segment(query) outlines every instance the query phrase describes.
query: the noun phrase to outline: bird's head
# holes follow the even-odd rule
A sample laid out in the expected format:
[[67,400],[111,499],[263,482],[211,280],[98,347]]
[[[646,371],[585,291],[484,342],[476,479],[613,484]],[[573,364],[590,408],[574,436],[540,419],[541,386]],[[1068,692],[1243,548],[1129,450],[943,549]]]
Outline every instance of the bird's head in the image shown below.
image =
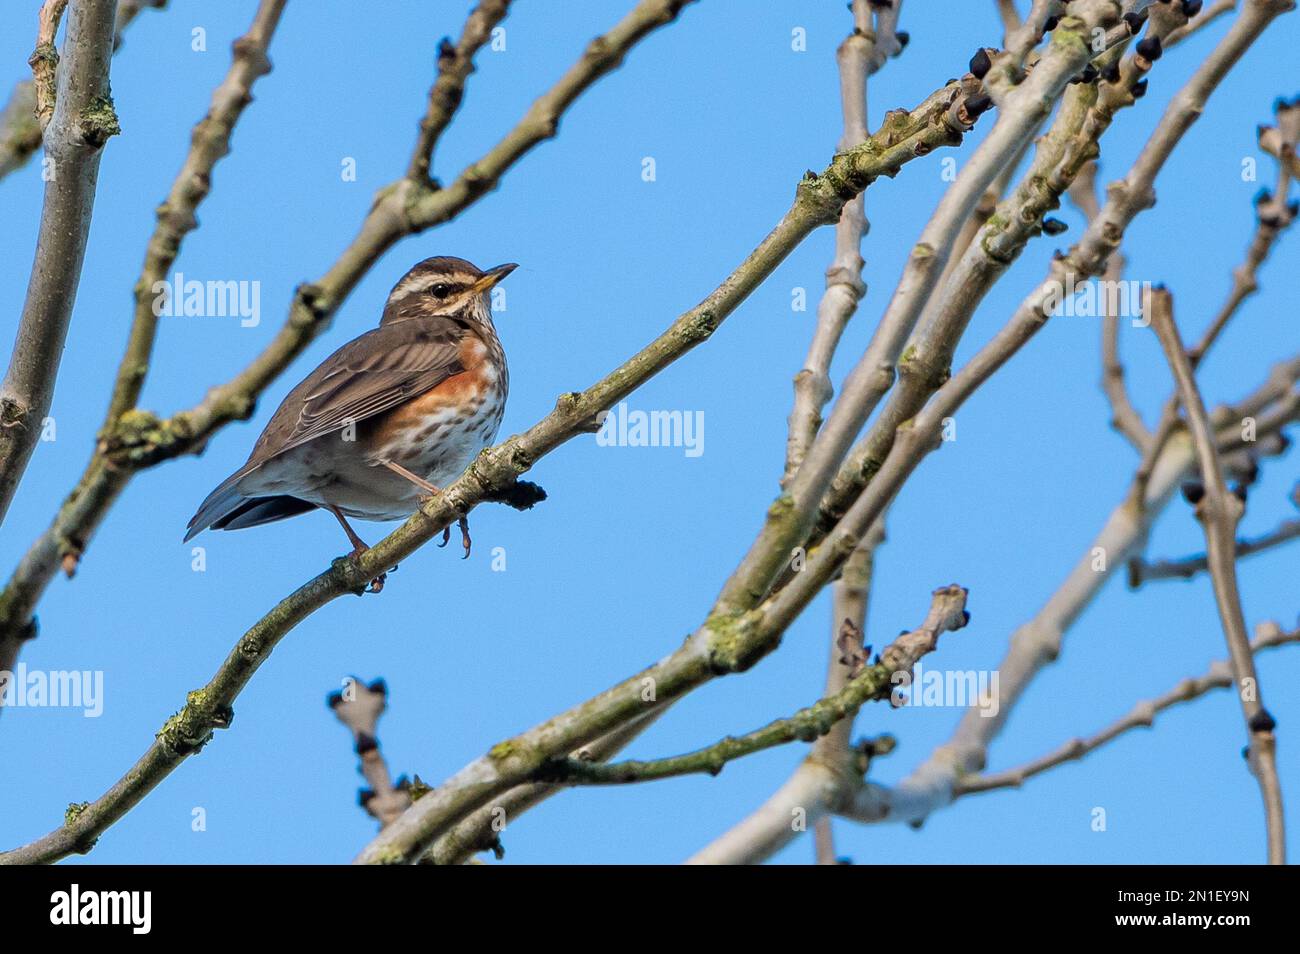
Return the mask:
[[439,256],[420,261],[400,279],[389,294],[380,325],[413,318],[446,316],[467,318],[491,325],[490,291],[517,267],[514,263],[503,264],[485,271],[460,258]]

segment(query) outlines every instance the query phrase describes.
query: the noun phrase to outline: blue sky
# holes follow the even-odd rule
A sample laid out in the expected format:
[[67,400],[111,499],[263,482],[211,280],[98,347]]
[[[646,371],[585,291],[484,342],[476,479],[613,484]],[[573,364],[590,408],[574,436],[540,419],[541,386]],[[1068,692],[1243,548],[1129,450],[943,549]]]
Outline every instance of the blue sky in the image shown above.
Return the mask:
[[[247,625],[345,548],[335,521],[320,512],[248,532],[205,535],[207,572],[193,572],[183,526],[205,493],[239,464],[283,394],[336,346],[376,324],[386,291],[414,261],[436,253],[519,263],[497,322],[512,364],[504,434],[524,429],[552,408],[556,394],[592,383],[713,288],[778,220],[805,168],[822,168],[840,134],[834,51],[850,24],[844,4],[705,0],[645,42],[568,112],[559,131],[457,221],[399,244],[356,289],[327,333],[269,390],[252,421],[222,430],[205,452],[139,475],[98,534],[74,580],[54,582],[40,610],[41,635],[22,655],[29,667],[104,671],[106,706],[97,720],[70,709],[11,709],[0,721],[0,757],[12,780],[0,790],[0,844],[10,848],[57,825],[67,802],[94,798],[132,763],[188,690],[203,684]],[[796,251],[711,340],[628,400],[631,408],[703,411],[705,449],[603,447],[584,437],[542,461],[532,474],[551,498],[528,515],[489,505],[474,512],[474,558],[430,547],[403,563],[381,596],[336,601],[293,631],[237,702],[235,723],[105,835],[88,862],[338,862],[350,859],[375,831],[355,800],[360,781],[348,736],[323,701],[345,676],[386,677],[392,692],[380,739],[392,767],[436,782],[487,748],[664,655],[700,622],[777,490],[793,376],[804,356],[814,311],[791,312],[792,288],[819,295],[833,234],[823,229]],[[376,190],[405,171],[441,35],[458,33],[468,2],[290,3],[270,51],[276,70],[261,81],[177,266],[191,278],[260,281],[262,322],[251,328],[229,318],[165,318],[143,405],[170,414],[240,369],[275,333],[297,283],[319,276],[351,239]],[[959,413],[959,438],[927,460],[893,507],[871,599],[868,639],[878,645],[921,620],[932,587],[954,581],[970,588],[971,626],[945,640],[931,667],[994,668],[1011,634],[1058,585],[1124,492],[1136,459],[1105,422],[1096,319],[1058,318]],[[839,852],[861,862],[1255,862],[1264,856],[1258,790],[1240,762],[1243,733],[1235,700],[1222,692],[1171,712],[1159,724],[1012,792],[973,797],[935,816],[921,829],[836,823]],[[86,264],[53,409],[58,440],[40,445],[0,537],[4,573],[46,524],[88,457],[129,324],[132,292],[154,216],[255,3],[173,0],[168,11],[143,13],[113,63],[112,84],[124,133],[106,147]],[[1300,14],[1278,21],[1222,87],[1157,184],[1160,200],[1128,233],[1129,277],[1171,285],[1187,338],[1209,321],[1254,228],[1250,199],[1273,169],[1246,183],[1239,173],[1276,96],[1296,94],[1287,64],[1300,38]],[[1105,724],[1224,654],[1208,581],[1160,583],[1131,594],[1117,577],[1069,633],[1061,660],[1035,683],[992,752],[991,768],[1008,767]],[[510,862],[677,862],[758,805],[799,761],[800,745],[735,762],[721,776],[569,792],[518,820],[503,837]],[[518,0],[503,52],[485,51],[434,170],[447,178],[491,146],[629,2]],[[830,606],[824,597],[792,628],[780,650],[747,675],[718,681],[687,699],[629,751],[638,758],[672,754],[754,727],[813,701],[822,684]],[[993,2],[909,3],[902,13],[912,44],[871,82],[871,118],[918,101],[1002,36]],[[934,156],[869,190],[868,297],[846,335],[834,370],[841,377],[861,351],[944,184]],[[1262,274],[1263,287],[1202,370],[1210,402],[1242,395],[1300,341],[1283,288],[1298,259],[1291,235]],[[33,164],[0,183],[0,296],[7,342],[26,286],[40,205],[39,167]],[[1171,95],[1226,28],[1225,20],[1159,62],[1148,96],[1103,140],[1103,179],[1123,174]],[[879,781],[897,780],[948,736],[960,711],[875,705],[858,718],[860,733],[894,732],[901,747],[875,767]],[[1282,773],[1296,825],[1300,770],[1291,728],[1300,724],[1300,650],[1286,649],[1260,659],[1266,699],[1280,726]],[[1036,240],[978,312],[957,361],[987,340],[1082,222],[1065,206],[1066,236]],[[1275,551],[1241,565],[1247,620],[1295,621],[1295,550]],[[1123,343],[1136,403],[1151,421],[1171,387],[1154,334],[1127,328]],[[1289,515],[1295,456],[1268,464],[1242,527],[1253,535]],[[0,81],[22,79],[36,19],[25,4],[0,11]],[[1202,548],[1191,510],[1177,500],[1156,527],[1151,552],[1170,557]],[[786,848],[778,861],[809,861],[808,839]],[[207,30],[207,53],[190,49],[193,28]],[[491,548],[506,548],[506,572],[492,571]],[[791,51],[793,28],[806,28],[807,51]],[[1107,809],[1107,832],[1089,827],[1096,806]],[[357,182],[339,176],[345,157],[356,159]],[[206,810],[207,831],[190,830],[195,807]],[[657,180],[642,181],[644,157],[655,158]],[[358,526],[373,541],[388,528]]]

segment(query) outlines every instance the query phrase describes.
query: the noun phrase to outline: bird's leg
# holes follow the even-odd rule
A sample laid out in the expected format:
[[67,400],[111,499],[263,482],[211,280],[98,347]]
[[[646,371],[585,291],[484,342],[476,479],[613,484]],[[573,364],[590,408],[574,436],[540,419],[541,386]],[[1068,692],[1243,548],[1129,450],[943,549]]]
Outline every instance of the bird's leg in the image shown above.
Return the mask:
[[[353,547],[351,555],[355,557],[367,551],[369,547],[350,526],[342,512],[336,507],[328,504],[328,508],[336,518],[342,527]],[[378,577],[374,578],[369,585],[369,592],[376,593],[381,591],[386,580],[386,573],[381,573]]]
[[[382,460],[382,465],[426,491],[432,496],[440,495],[443,491],[431,483],[391,460]],[[462,544],[465,552],[463,558],[467,560],[470,555],[472,542],[469,533],[468,523],[466,516],[461,516],[458,521],[462,537]],[[439,546],[446,546],[450,538],[450,526],[444,528],[442,541]]]

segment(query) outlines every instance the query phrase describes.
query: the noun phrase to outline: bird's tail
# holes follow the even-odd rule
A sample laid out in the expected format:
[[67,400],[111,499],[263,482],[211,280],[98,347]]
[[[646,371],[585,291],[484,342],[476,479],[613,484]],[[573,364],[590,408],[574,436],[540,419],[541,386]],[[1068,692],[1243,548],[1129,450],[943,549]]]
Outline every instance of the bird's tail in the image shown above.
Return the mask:
[[207,528],[233,530],[255,526],[297,515],[315,509],[316,505],[289,495],[246,497],[237,488],[238,481],[245,475],[242,470],[232,475],[209,494],[189,521],[184,541],[186,542]]

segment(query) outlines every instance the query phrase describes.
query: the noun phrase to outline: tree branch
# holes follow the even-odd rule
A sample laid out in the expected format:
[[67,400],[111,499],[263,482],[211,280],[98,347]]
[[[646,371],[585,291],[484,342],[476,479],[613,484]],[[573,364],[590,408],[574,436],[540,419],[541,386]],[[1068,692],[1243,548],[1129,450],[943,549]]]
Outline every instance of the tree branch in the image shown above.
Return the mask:
[[1234,534],[1245,504],[1229,491],[1223,476],[1215,436],[1173,316],[1172,296],[1163,286],[1151,293],[1150,318],[1171,368],[1186,415],[1203,484],[1203,496],[1192,500],[1206,536],[1208,565],[1249,738],[1251,764],[1261,788],[1265,806],[1268,835],[1268,863],[1285,865],[1285,836],[1281,786],[1277,771],[1275,724],[1264,705],[1248,637],[1237,582]]
[[[43,127],[36,115],[36,88],[33,80],[23,80],[15,85],[5,106],[0,112],[0,179],[22,167],[42,146]],[[144,7],[163,8],[167,0],[119,0],[115,23],[113,48],[115,52],[122,45],[124,32]]]
[[[1035,132],[1066,85],[1092,59],[1091,29],[1103,29],[1108,48],[1130,34],[1125,21],[1114,27],[1119,8],[1108,0],[1080,0],[1080,17],[1068,17],[1058,26],[1049,49],[1026,80],[1014,86],[1003,70],[989,74],[989,94],[976,101],[982,109],[989,105],[989,96],[1003,100],[993,128],[944,194],[907,261],[904,272],[868,346],[847,379],[833,410],[785,492],[770,507],[763,528],[723,588],[715,611],[731,615],[746,612],[762,599],[787,567],[792,549],[802,544],[815,526],[819,505],[853,440],[893,381],[898,357],[943,269],[957,235],[994,178]],[[963,80],[972,90],[985,88],[973,71]],[[1015,56],[1009,52],[998,56],[998,62]]]
[[[1255,200],[1256,227],[1244,260],[1232,271],[1232,287],[1227,298],[1197,343],[1188,353],[1190,363],[1195,370],[1249,297],[1258,290],[1258,273],[1283,233],[1290,228],[1300,212],[1300,206],[1287,200],[1291,178],[1286,159],[1294,155],[1300,134],[1300,97],[1291,105],[1280,99],[1276,106],[1278,122],[1276,127],[1260,127],[1260,143],[1263,148],[1267,141],[1278,162],[1277,182],[1274,191],[1261,193]],[[1178,414],[1179,397],[1176,391],[1166,402],[1153,435],[1148,437],[1138,472],[1135,499],[1140,499],[1142,486],[1149,475],[1152,462],[1170,436],[1180,425]]]
[[[822,411],[834,392],[828,371],[844,330],[866,290],[861,275],[864,264],[860,247],[868,226],[864,211],[864,193],[846,203],[835,229],[835,254],[826,274],[826,287],[817,309],[815,330],[803,368],[794,379],[795,402],[789,417],[784,484],[788,484],[814,440],[822,422]],[[867,86],[869,77],[902,48],[897,38],[897,24],[903,0],[877,12],[873,29],[871,0],[853,0],[854,31],[839,46],[837,57],[844,129],[838,147],[843,152],[867,140]]]
[[481,0],[467,19],[459,41],[453,45],[447,37],[439,43],[437,64],[438,75],[428,97],[428,110],[420,125],[420,133],[407,174],[408,178],[437,188],[430,176],[434,150],[439,139],[450,123],[461,103],[467,79],[474,70],[474,56],[491,38],[493,29],[508,15],[511,0]]
[[[359,803],[382,827],[392,822],[411,804],[413,784],[403,776],[394,783],[386,761],[380,751],[377,729],[379,719],[387,708],[387,687],[382,679],[365,684],[353,678],[345,690],[332,692],[326,701],[338,720],[351,732],[359,762],[359,770],[370,787],[359,792]],[[414,785],[418,791],[422,786],[417,777]]]
[[112,48],[114,0],[78,0],[72,7],[64,47],[66,63],[58,73],[57,99],[51,104],[54,88],[54,34],[62,4],[49,0],[42,9],[40,42],[34,55],[38,111],[45,129],[45,155],[53,162],[51,179],[47,180],[33,269],[7,373],[0,387],[0,518],[2,522],[36,444],[42,424],[52,402],[56,378],[76,296],[93,207],[101,151],[108,138],[120,132],[109,91],[109,63]]
[[[1152,727],[1158,714],[1176,705],[1194,700],[1215,689],[1230,688],[1234,683],[1230,663],[1225,659],[1213,663],[1204,675],[1185,679],[1161,696],[1139,703],[1124,717],[1092,736],[1072,739],[1055,750],[1014,769],[964,778],[957,782],[953,790],[954,798],[975,793],[1019,787],[1029,779],[1068,762],[1080,760],[1099,748],[1134,729]],[[1286,633],[1275,622],[1258,626],[1255,640],[1250,644],[1253,653],[1300,641],[1300,628]]]
[[[1146,582],[1165,579],[1189,579],[1208,569],[1208,559],[1205,553],[1177,560],[1165,560],[1148,562],[1137,557],[1129,562],[1129,587],[1136,589]],[[1292,519],[1283,522],[1273,530],[1257,538],[1236,540],[1235,555],[1239,558],[1266,551],[1300,537],[1300,520]]]
[[547,762],[540,771],[541,779],[568,785],[606,785],[648,781],[694,773],[719,774],[728,761],[796,740],[810,742],[826,736],[835,725],[846,723],[867,702],[890,698],[896,673],[909,673],[920,658],[936,649],[940,634],[964,627],[970,618],[965,609],[967,590],[954,584],[933,590],[931,606],[924,622],[915,630],[902,634],[890,644],[871,666],[860,659],[843,687],[796,713],[742,736],[726,738],[710,746],[683,755],[651,761],[591,762],[570,758]]
[[[978,305],[1043,226],[1045,214],[1058,206],[1061,196],[1098,151],[1098,141],[1111,124],[1117,111],[1134,103],[1134,87],[1151,68],[1151,60],[1136,52],[1121,62],[1105,62],[1121,50],[1100,58],[1104,68],[1092,82],[1072,85],[1048,133],[1039,140],[1031,166],[1011,196],[1001,204],[960,259],[932,315],[909,341],[898,366],[900,382],[876,421],[844,461],[820,507],[816,531],[810,543],[817,543],[845,514],[886,461],[900,427],[915,418],[927,400],[951,376],[951,362],[961,338]],[[1118,246],[1118,236],[1143,206],[1129,202],[1122,204],[1116,198],[1104,211],[1112,216],[1118,208],[1124,217],[1112,231],[1101,218],[1094,219],[1068,258],[1058,259],[1041,289],[1040,313],[1044,322],[1073,275],[1080,282],[1101,272]],[[1036,312],[1023,306],[1013,321],[1032,322]],[[1097,251],[1090,243],[1114,238],[1114,244]],[[1153,36],[1158,37],[1167,24],[1153,24]]]

